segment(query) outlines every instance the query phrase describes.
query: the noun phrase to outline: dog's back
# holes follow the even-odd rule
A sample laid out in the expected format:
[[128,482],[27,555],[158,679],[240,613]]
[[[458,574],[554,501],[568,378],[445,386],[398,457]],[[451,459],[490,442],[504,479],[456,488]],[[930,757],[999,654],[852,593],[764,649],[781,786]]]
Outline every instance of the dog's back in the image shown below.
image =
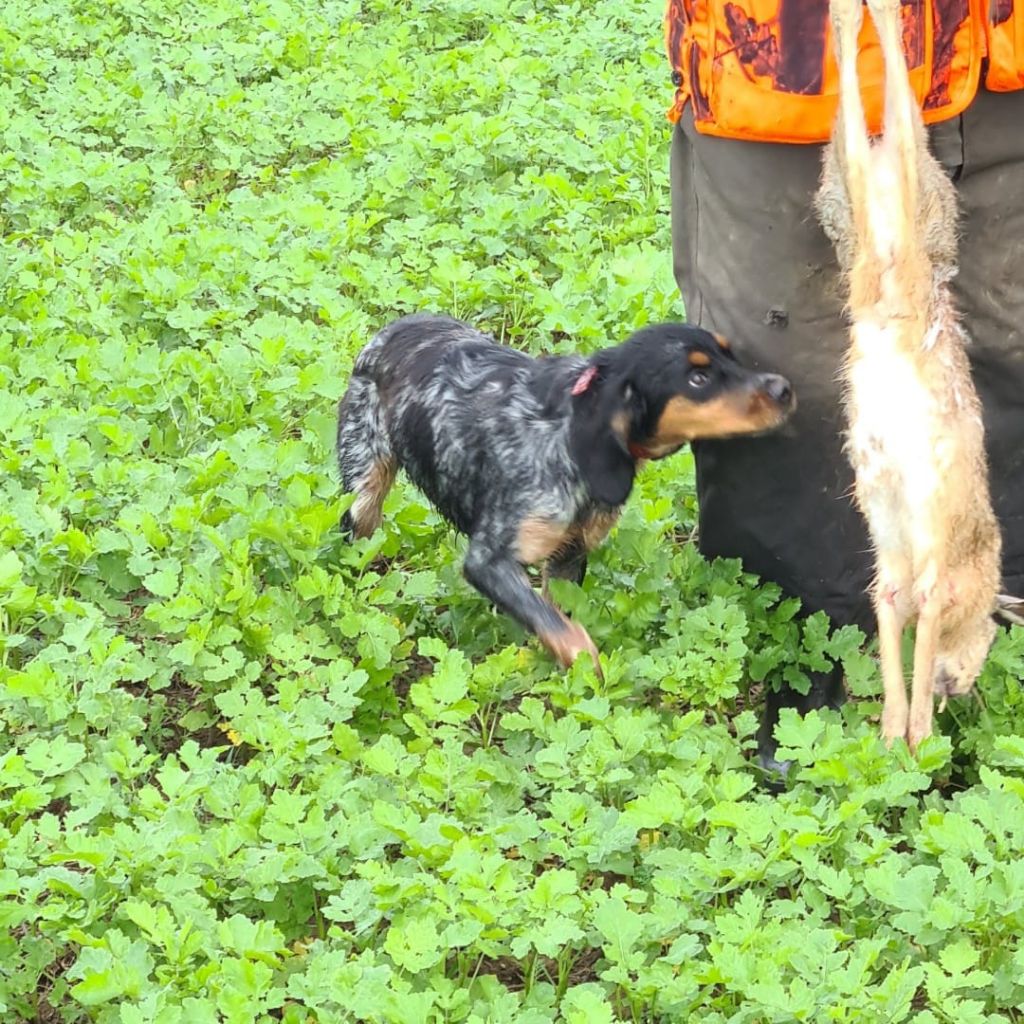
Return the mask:
[[[513,508],[546,490],[560,495],[575,484],[567,452],[568,379],[585,364],[580,356],[537,360],[524,353],[500,345],[467,324],[446,316],[415,314],[397,320],[377,333],[357,357],[350,386],[340,408],[338,450],[344,486],[362,496],[349,512],[349,525],[358,537],[372,533],[379,521],[379,493],[388,489],[398,466],[458,529],[469,534],[476,524],[484,498]],[[549,405],[552,394],[560,396],[557,408]]]
[[383,391],[399,385],[425,386],[436,376],[441,365],[455,365],[464,361],[472,362],[474,357],[488,361],[502,358],[502,354],[509,354],[514,362],[529,362],[528,357],[497,345],[489,338],[461,321],[442,315],[418,313],[405,316],[389,324],[376,333],[358,355],[353,366],[353,377],[367,378]]
[[[857,501],[870,527],[878,572],[874,597],[885,686],[884,736],[906,736],[912,747],[930,731],[933,691],[964,693],[975,681],[995,631],[990,617],[998,587],[1000,540],[989,497],[981,413],[948,283],[956,270],[956,195],[952,185],[929,151],[920,113],[909,86],[899,27],[899,0],[868,0],[886,59],[885,134],[874,144],[867,138],[855,61],[861,13],[860,0],[832,0],[831,11],[841,78],[840,114],[826,158],[817,202],[820,220],[833,242],[849,288],[850,346],[845,367],[848,450],[855,472]],[[912,704],[907,708],[899,640],[905,622],[917,620]]]

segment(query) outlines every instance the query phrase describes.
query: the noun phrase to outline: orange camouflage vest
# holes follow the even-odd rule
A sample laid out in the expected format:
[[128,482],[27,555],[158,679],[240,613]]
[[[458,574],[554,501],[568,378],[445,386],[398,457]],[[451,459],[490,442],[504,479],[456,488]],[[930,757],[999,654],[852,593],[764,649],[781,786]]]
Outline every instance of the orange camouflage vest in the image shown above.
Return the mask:
[[[666,44],[678,92],[668,117],[676,122],[687,102],[691,102],[696,126],[704,134],[753,140],[804,143],[824,141],[829,137],[837,107],[838,77],[832,46],[827,0],[668,0],[665,24]],[[1024,0],[1014,5],[1013,0],[904,0],[902,8],[904,46],[912,84],[929,124],[960,114],[974,97],[984,68],[985,86],[998,92],[1024,88]],[[859,59],[865,109],[871,130],[880,128],[883,103],[883,74],[881,54],[872,18],[865,15],[861,32]]]

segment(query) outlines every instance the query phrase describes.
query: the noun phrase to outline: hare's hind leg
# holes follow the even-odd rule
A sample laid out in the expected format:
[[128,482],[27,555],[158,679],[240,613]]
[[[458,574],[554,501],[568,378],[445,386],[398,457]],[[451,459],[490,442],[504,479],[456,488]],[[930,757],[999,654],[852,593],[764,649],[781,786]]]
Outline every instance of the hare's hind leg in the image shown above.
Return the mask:
[[830,14],[840,78],[839,110],[832,140],[835,165],[832,172],[842,174],[849,201],[851,219],[855,237],[851,240],[856,247],[866,245],[868,238],[868,222],[871,149],[861,97],[857,64],[858,38],[863,16],[860,0],[830,0]]
[[911,87],[903,47],[900,20],[900,0],[867,0],[878,32],[885,69],[885,133],[896,141],[906,164],[915,167],[917,146],[925,144],[924,130],[918,103]]

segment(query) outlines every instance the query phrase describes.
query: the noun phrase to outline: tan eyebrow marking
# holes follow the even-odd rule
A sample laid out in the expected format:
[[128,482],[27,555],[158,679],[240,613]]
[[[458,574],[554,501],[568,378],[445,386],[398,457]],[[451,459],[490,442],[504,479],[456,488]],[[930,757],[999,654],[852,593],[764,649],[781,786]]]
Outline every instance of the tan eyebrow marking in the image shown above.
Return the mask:
[[691,366],[706,366],[710,365],[712,361],[710,356],[705,352],[698,350],[693,350],[688,355],[688,359]]
[[726,351],[729,351],[731,346],[728,340],[722,335],[717,332],[710,332],[715,339],[719,347]]

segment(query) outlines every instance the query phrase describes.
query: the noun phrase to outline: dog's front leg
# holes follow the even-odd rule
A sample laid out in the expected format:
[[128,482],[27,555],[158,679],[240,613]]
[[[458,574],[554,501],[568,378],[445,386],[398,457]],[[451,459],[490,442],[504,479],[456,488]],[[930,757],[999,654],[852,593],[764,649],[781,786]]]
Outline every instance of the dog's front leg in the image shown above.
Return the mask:
[[496,549],[481,539],[471,539],[464,567],[464,575],[471,584],[494,603],[498,609],[508,614],[537,636],[561,665],[568,668],[582,652],[590,654],[599,677],[601,672],[597,648],[583,627],[573,622],[534,590],[522,566],[507,550]]

